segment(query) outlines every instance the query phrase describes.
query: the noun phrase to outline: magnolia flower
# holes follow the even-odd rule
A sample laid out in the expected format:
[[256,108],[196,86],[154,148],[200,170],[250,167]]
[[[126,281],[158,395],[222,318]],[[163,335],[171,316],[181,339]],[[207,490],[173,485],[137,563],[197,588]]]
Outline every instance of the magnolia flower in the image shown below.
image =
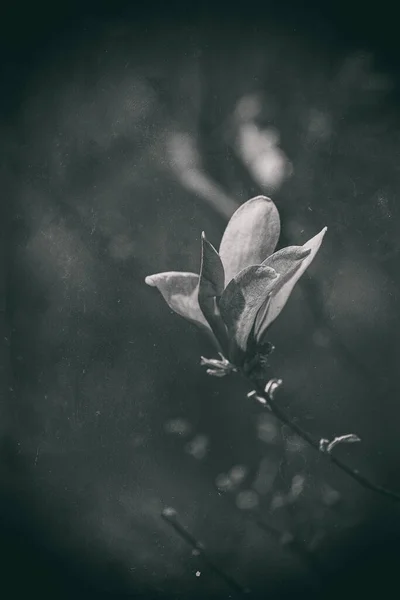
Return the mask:
[[296,283],[314,258],[321,245],[326,228],[302,246],[290,246],[274,252],[280,233],[280,218],[275,204],[268,197],[258,196],[241,205],[231,218],[223,235],[218,253],[202,232],[201,274],[171,271],[148,276],[145,280],[148,285],[157,287],[172,310],[209,332],[220,351],[221,361],[214,359],[202,362],[213,368],[208,372],[222,376],[231,369],[242,368],[263,345],[267,329],[283,309]]

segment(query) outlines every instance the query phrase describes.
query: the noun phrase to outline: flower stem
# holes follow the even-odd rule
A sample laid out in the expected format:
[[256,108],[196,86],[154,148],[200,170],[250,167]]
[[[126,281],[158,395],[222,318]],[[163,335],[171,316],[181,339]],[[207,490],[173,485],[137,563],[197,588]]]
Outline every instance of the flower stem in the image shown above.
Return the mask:
[[[250,392],[249,397],[253,397],[263,406],[269,408],[274,415],[285,425],[287,426],[310,446],[315,450],[323,454],[332,463],[349,476],[364,488],[386,497],[395,502],[400,503],[400,494],[392,490],[374,483],[360,473],[357,469],[353,469],[334,455],[333,453],[324,452],[320,444],[320,440],[315,439],[298,425],[290,419],[274,400],[274,393],[278,387],[282,384],[281,380],[274,379],[269,381],[264,391],[258,382],[256,385],[256,391]],[[251,380],[254,386],[255,381]]]

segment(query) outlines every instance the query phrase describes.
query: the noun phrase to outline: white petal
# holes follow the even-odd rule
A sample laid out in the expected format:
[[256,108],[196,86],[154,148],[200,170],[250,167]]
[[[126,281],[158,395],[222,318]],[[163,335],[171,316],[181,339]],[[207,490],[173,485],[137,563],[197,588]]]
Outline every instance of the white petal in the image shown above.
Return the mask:
[[199,277],[197,274],[185,272],[174,272],[172,271],[150,275],[145,278],[145,283],[153,287],[157,287],[171,309],[181,316],[192,322],[210,329],[210,327],[202,312],[198,303],[198,291]]
[[[283,286],[280,281],[275,291],[271,296],[268,306],[264,304],[257,317],[255,325],[255,332],[257,341],[260,341],[269,325],[276,319],[287,302],[296,283],[311,263],[316,255],[320,247],[327,228],[325,227],[322,231],[311,239],[301,247],[294,247],[283,250],[268,258],[263,264],[267,265],[273,268],[282,269],[285,264],[285,251],[290,250],[294,251],[293,258],[292,268],[288,268],[287,263],[284,269],[284,274],[282,272]],[[301,259],[300,249],[310,252]],[[297,263],[295,258],[297,253]]]
[[246,267],[254,265],[260,265],[274,250],[278,241],[280,232],[280,221],[278,211],[273,201],[264,196],[257,196],[241,205],[231,218],[227,226],[222,239],[219,252],[225,271],[225,286],[229,283],[233,277]]
[[224,352],[228,352],[228,340],[226,327],[221,317],[218,307],[217,300],[222,294],[224,290],[224,269],[218,253],[202,232],[202,254],[200,275],[198,297],[198,302],[201,310],[220,344],[221,348]]
[[207,239],[203,231],[201,238],[202,242],[202,253],[199,288],[199,295],[205,298],[212,297],[221,296],[224,289],[224,268],[219,255],[217,251]]
[[[221,315],[228,329],[231,338],[234,342],[235,348],[239,349],[239,354],[245,353],[249,336],[253,328],[256,316],[263,303],[269,296],[273,290],[278,280],[279,276],[272,268],[260,265],[247,267],[231,280],[224,292],[220,301],[220,307]],[[231,357],[235,361],[237,356]]]

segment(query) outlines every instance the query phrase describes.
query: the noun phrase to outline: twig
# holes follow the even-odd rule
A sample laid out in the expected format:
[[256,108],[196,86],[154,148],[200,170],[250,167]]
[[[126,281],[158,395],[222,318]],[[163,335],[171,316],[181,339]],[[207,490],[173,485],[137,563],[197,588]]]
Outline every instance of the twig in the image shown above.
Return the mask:
[[268,383],[264,391],[258,383],[256,386],[256,390],[248,394],[248,397],[252,397],[265,407],[268,407],[277,418],[311,446],[315,450],[323,454],[326,458],[363,487],[388,498],[395,502],[400,502],[400,494],[370,481],[367,477],[359,473],[358,469],[353,469],[330,452],[325,452],[320,444],[320,440],[315,439],[287,416],[275,402],[274,397],[274,393],[281,385],[283,381],[276,379],[272,379]]
[[245,588],[232,577],[226,573],[211,560],[206,553],[203,544],[196,539],[178,520],[177,513],[175,509],[168,507],[162,511],[161,516],[178,534],[183,540],[193,548],[198,556],[200,556],[209,569],[222,579],[231,589],[237,593],[249,595],[250,591],[248,588]]
[[322,566],[313,552],[309,550],[306,544],[304,543],[293,534],[290,531],[284,532],[267,523],[261,513],[258,515],[254,515],[254,520],[258,527],[273,537],[278,543],[282,544],[286,532],[288,539],[285,545],[306,567],[315,578],[317,586],[320,585],[324,572]]
[[[242,520],[251,522],[255,524],[261,529],[263,533],[274,539],[277,543],[281,543],[284,547],[286,551],[291,553],[298,561],[303,563],[320,583],[323,572],[323,568],[312,551],[288,529],[283,530],[267,522],[260,510],[256,511],[239,511],[234,502],[232,505],[232,495],[225,493],[218,497],[232,510],[239,514]],[[282,543],[285,537],[291,538],[283,545]]]

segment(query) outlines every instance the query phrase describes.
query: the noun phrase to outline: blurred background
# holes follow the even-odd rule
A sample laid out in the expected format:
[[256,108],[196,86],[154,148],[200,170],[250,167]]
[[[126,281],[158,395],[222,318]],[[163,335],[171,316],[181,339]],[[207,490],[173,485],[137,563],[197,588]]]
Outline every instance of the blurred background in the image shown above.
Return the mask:
[[[136,596],[141,597],[238,597],[249,588],[252,597],[351,597],[397,582],[399,507],[364,490],[245,397],[250,388],[233,378],[211,379],[200,366],[200,355],[213,356],[214,350],[201,331],[171,312],[158,293],[144,284],[144,276],[163,270],[199,271],[201,230],[217,246],[231,214],[240,204],[259,193],[273,197],[281,215],[282,233],[279,245],[302,244],[327,225],[329,229],[320,252],[271,330],[269,340],[275,345],[268,376],[282,378],[285,386],[277,399],[293,420],[318,439],[356,432],[363,442],[339,447],[336,455],[377,483],[400,491],[399,390],[400,207],[398,202],[400,141],[398,52],[395,27],[388,5],[337,4],[247,3],[246,7],[164,4],[137,7],[116,2],[9,8],[2,23],[1,171],[4,272],[3,323],[0,511],[4,576],[17,594],[38,589],[44,597]],[[205,545],[205,556],[190,546],[193,539]]]

